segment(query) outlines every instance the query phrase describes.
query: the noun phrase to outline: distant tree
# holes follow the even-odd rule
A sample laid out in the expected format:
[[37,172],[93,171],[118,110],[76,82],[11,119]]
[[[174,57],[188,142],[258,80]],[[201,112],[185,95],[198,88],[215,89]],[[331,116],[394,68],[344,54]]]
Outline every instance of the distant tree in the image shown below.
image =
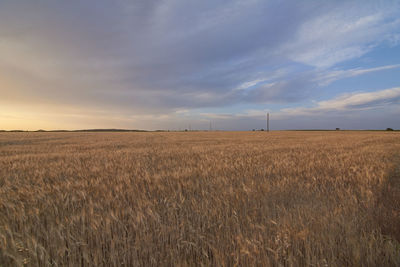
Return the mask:
[[252,129],[252,131],[255,131],[255,129]]
[[341,128],[336,128],[336,131],[339,131],[340,129]]
[[263,127],[260,131],[264,131]]
[[386,131],[395,131],[391,128],[387,128]]

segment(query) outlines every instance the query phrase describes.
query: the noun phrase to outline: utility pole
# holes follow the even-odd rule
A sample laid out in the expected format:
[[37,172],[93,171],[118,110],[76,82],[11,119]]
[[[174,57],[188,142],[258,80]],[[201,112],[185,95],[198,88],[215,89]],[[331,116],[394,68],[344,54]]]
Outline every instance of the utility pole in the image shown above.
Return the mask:
[[267,132],[269,132],[269,113],[267,113]]
[[212,131],[212,125],[210,120],[209,131]]

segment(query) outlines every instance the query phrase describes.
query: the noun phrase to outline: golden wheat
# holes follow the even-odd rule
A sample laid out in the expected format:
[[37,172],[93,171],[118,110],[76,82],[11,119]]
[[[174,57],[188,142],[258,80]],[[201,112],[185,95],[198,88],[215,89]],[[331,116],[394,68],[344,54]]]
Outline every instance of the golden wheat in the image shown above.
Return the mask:
[[395,132],[189,132],[185,133],[0,133],[0,265],[33,266],[277,266],[359,266],[400,265],[399,164],[396,153],[400,151],[400,135]]

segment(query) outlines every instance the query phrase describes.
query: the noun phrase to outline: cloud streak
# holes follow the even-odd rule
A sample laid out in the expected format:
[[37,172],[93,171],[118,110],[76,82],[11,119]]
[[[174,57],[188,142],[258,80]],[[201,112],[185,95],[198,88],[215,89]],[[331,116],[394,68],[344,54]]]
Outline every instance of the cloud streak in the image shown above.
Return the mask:
[[315,80],[322,86],[326,86],[335,81],[342,79],[354,77],[370,73],[382,71],[387,70],[400,68],[400,64],[395,64],[397,65],[391,65],[383,66],[372,68],[366,68],[364,69],[360,68],[345,70],[336,70],[328,72],[323,73],[316,78]]
[[307,108],[308,107],[292,108],[282,109],[280,113],[281,116],[299,116],[306,115],[311,116],[320,115],[324,113],[333,112],[351,112],[356,111],[369,110],[381,108],[387,108],[391,106],[396,106],[400,104],[400,88],[392,88],[374,92],[346,94],[330,100],[322,101],[318,102],[316,106]]

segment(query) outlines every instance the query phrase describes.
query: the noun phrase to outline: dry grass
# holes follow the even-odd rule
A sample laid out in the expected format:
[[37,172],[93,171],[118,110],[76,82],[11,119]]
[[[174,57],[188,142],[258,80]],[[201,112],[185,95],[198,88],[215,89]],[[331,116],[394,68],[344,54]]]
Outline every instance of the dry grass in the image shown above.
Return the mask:
[[400,161],[396,162],[396,151],[400,151],[400,137],[399,133],[373,132],[224,132],[190,133],[0,133],[0,265],[63,266],[202,266],[269,266],[379,266],[400,264],[400,236],[399,193]]

